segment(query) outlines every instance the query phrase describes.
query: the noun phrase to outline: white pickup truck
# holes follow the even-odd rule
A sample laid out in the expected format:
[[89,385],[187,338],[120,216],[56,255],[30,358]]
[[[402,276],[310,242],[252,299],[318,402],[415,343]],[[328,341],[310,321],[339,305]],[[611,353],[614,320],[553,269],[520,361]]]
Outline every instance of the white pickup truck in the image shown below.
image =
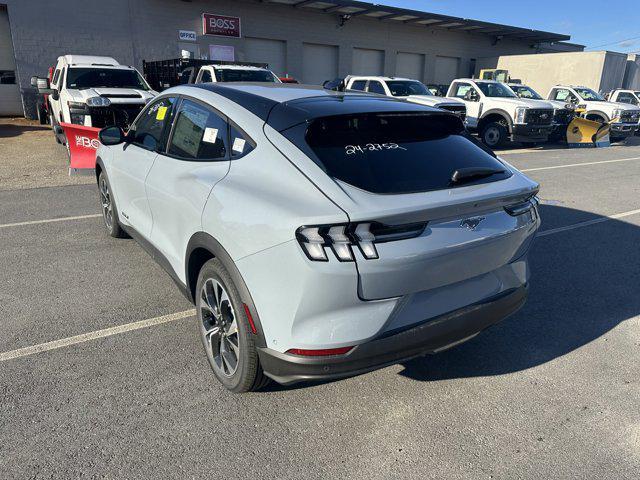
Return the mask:
[[66,143],[66,139],[59,125],[62,122],[99,128],[114,125],[127,129],[147,102],[157,95],[135,68],[119,64],[115,59],[109,57],[74,55],[65,55],[58,58],[51,81],[36,78],[32,79],[33,83],[47,88],[39,88],[39,93],[48,95],[48,104],[49,120],[59,143]]
[[546,142],[553,129],[554,106],[545,101],[520,98],[504,83],[491,80],[467,79],[456,79],[450,85],[447,96],[459,99],[465,103],[467,114],[467,127],[472,131],[478,132],[481,139],[486,145],[492,148],[502,146],[509,140],[524,143]]
[[268,69],[251,66],[227,65],[220,65],[215,64],[201,66],[193,83],[228,82],[257,82],[282,83],[276,75]]
[[457,115],[464,121],[466,114],[466,109],[464,103],[456,99],[439,97],[431,94],[428,88],[419,81],[405,78],[400,78],[376,76],[348,76],[344,79],[345,89],[364,91],[397,98],[411,102],[439,108],[450,111]]
[[545,101],[534,89],[527,85],[519,83],[508,83],[509,88],[520,98],[533,101],[549,103],[554,107],[553,128],[550,139],[555,140],[566,139],[566,133],[568,126],[575,116],[575,105],[565,102],[550,100]]
[[548,99],[575,104],[578,111],[583,111],[582,115],[587,119],[602,122],[611,122],[611,131],[610,136],[612,141],[619,141],[633,135],[638,128],[640,120],[640,107],[626,103],[607,101],[602,95],[587,87],[581,86],[557,85],[548,93]]

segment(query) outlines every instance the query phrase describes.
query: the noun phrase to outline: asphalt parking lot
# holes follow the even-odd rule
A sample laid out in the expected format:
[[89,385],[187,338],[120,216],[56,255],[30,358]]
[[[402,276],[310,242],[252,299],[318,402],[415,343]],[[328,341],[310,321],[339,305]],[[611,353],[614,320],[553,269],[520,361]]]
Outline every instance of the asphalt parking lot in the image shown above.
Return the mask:
[[96,190],[89,177],[66,177],[64,148],[56,144],[51,133],[32,124],[0,122],[0,243],[2,335],[0,339],[0,478],[192,478],[206,476],[233,478],[574,478],[637,479],[640,466],[640,137],[606,149],[570,150],[555,148],[506,150],[501,156],[541,183],[543,227],[531,254],[532,276],[529,302],[517,314],[465,344],[448,351],[346,380],[285,388],[274,385],[259,393],[232,395],[221,388],[210,371],[198,337],[191,308],[169,278],[134,241],[110,239],[103,231]]

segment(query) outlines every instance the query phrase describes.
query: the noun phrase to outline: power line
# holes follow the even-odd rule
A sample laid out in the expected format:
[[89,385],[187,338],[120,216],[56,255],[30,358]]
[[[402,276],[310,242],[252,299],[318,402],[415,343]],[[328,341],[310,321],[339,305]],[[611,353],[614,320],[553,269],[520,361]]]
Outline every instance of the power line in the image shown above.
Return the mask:
[[608,43],[589,47],[586,48],[588,49],[598,48],[606,46],[615,45],[616,45],[627,41],[640,39],[640,36],[636,36],[638,37],[633,37],[620,40],[613,42]]

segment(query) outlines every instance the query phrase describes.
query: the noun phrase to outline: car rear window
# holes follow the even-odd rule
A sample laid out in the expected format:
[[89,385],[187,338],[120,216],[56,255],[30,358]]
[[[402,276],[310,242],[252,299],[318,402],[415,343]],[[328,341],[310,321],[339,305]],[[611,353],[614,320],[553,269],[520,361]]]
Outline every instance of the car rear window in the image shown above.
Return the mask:
[[[458,118],[450,114],[405,112],[395,113],[384,112],[332,116],[315,119],[306,130],[304,140],[311,151],[315,161],[332,177],[364,190],[379,194],[397,194],[429,191],[496,181],[508,178],[511,174],[503,164],[465,133],[463,125]],[[488,168],[503,171],[489,176],[462,183],[452,183],[452,175],[457,169]],[[293,132],[283,132],[286,136],[295,141]]]

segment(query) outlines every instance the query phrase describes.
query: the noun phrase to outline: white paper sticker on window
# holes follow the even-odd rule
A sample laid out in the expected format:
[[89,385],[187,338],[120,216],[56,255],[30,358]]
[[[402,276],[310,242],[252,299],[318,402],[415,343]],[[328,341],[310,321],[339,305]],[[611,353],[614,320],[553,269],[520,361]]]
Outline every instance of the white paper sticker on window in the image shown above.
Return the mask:
[[218,129],[214,128],[207,127],[205,130],[203,137],[203,141],[209,143],[215,143],[217,138],[218,133]]
[[244,139],[240,138],[235,138],[233,144],[232,149],[234,152],[243,153],[246,141]]

